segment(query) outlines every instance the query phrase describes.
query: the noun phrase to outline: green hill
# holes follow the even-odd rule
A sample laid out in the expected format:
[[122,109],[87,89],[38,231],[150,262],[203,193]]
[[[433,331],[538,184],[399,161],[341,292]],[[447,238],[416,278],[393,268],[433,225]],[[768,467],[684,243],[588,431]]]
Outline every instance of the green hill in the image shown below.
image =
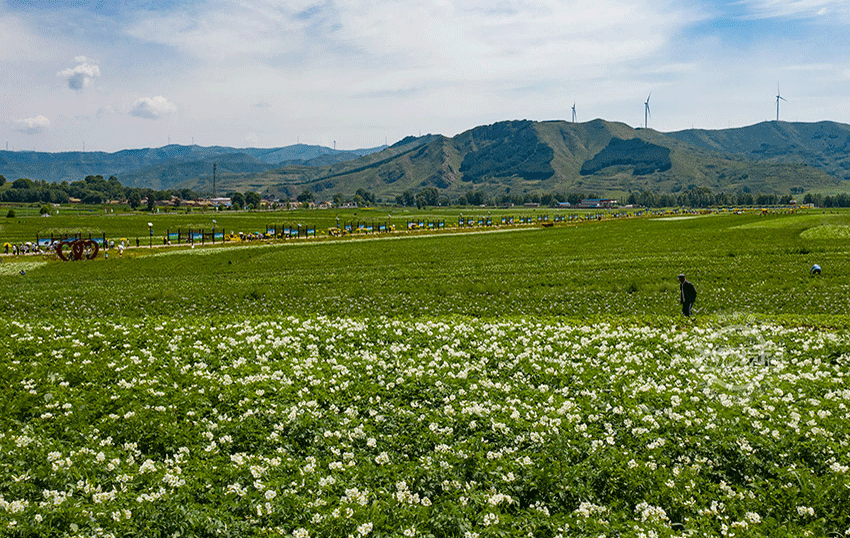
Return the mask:
[[113,154],[91,153],[66,153],[0,152],[0,173],[12,180],[20,176],[51,181],[76,180],[90,174],[115,175],[126,185],[159,188],[189,188],[201,193],[212,193],[212,163],[217,164],[217,192],[250,190],[287,198],[309,189],[325,200],[337,193],[350,196],[361,188],[387,200],[406,192],[434,188],[450,198],[472,190],[491,195],[560,192],[582,192],[617,197],[629,192],[676,193],[691,188],[704,188],[716,192],[745,192],[783,194],[807,192],[833,193],[850,191],[850,126],[831,122],[809,123],[766,122],[743,128],[712,131],[696,130],[663,133],[599,119],[583,123],[517,120],[476,127],[453,137],[434,135],[406,138],[389,147],[341,153],[314,145],[267,149],[203,148],[196,146],[168,146],[160,149],[128,150]]
[[[231,175],[224,179],[237,188],[256,188],[281,196],[291,196],[308,189],[328,199],[332,193],[351,194],[361,188],[386,198],[432,186],[450,197],[475,189],[491,194],[537,192],[592,192],[607,196],[617,196],[632,191],[675,193],[691,187],[703,187],[713,191],[774,193],[843,191],[847,182],[836,174],[845,155],[827,153],[829,146],[801,143],[810,127],[805,124],[783,124],[785,136],[774,135],[766,140],[771,152],[758,145],[751,151],[735,151],[737,133],[703,131],[666,134],[601,120],[578,124],[561,121],[535,122],[522,120],[477,127],[451,138],[435,135],[407,138],[383,151],[343,163],[320,167],[288,166],[259,174]],[[204,191],[204,182],[197,181],[184,186]],[[836,141],[840,134],[821,134],[821,139]],[[790,154],[780,158],[782,148],[787,147]],[[836,132],[850,127],[834,124]]]

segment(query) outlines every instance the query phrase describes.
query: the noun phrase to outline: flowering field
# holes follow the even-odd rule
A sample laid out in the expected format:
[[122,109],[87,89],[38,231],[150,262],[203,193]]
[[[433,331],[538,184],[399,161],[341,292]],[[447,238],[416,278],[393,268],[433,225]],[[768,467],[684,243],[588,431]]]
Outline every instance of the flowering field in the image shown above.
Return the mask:
[[599,325],[589,326],[521,321],[334,319],[320,317],[189,322],[167,318],[130,322],[3,323],[2,376],[5,382],[0,440],[0,532],[7,536],[94,535],[101,531],[120,536],[222,535],[365,536],[641,535],[789,535],[841,533],[850,528],[850,507],[848,388],[850,336],[832,331],[743,323],[731,329]]
[[[185,536],[387,537],[620,536],[837,536],[850,534],[850,333],[845,312],[846,246],[801,236],[813,223],[749,219],[611,223],[606,227],[374,242],[187,252],[75,264],[43,263],[0,274],[0,380],[0,537]],[[684,269],[695,277],[704,311],[686,322],[677,316],[675,274]],[[813,258],[825,267],[823,279],[806,274]],[[667,236],[693,238],[686,246],[659,239]],[[800,295],[797,308],[777,297]]]

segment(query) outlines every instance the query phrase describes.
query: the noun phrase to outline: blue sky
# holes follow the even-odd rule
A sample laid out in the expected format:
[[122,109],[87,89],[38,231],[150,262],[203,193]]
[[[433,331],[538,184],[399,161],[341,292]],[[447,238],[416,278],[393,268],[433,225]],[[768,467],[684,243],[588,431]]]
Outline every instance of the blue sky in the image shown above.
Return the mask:
[[107,151],[178,144],[278,147],[300,142],[349,149],[371,147],[421,133],[453,135],[476,126],[509,119],[570,119],[574,102],[578,122],[601,118],[640,127],[644,120],[644,102],[651,91],[649,127],[662,131],[737,127],[775,119],[777,85],[786,101],[781,104],[782,121],[850,121],[850,0],[746,0],[686,3],[667,0],[314,0],[68,0],[4,0],[0,6],[0,149],[51,151]]

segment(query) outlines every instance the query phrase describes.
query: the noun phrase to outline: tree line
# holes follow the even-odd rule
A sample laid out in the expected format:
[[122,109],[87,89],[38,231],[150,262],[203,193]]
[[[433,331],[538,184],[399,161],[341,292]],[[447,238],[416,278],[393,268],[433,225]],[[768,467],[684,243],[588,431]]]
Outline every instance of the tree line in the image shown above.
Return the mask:
[[[685,207],[700,208],[718,206],[763,206],[790,205],[792,200],[798,203],[811,203],[820,207],[850,207],[850,194],[831,195],[807,194],[801,199],[791,194],[781,195],[766,193],[739,192],[735,193],[714,193],[709,188],[695,187],[676,193],[633,192],[618,201],[623,205],[633,205],[651,208],[674,207]],[[395,205],[415,207],[465,205],[476,206],[499,206],[537,204],[546,207],[553,207],[565,203],[575,206],[585,199],[603,198],[599,194],[591,192],[560,192],[512,194],[508,192],[497,195],[492,195],[482,191],[471,190],[458,196],[451,197],[435,188],[430,187],[417,191],[408,190],[395,197]]]
[[[124,187],[114,175],[106,179],[99,175],[90,175],[79,181],[55,183],[25,178],[16,179],[7,189],[0,192],[0,201],[10,203],[51,203],[58,204],[69,203],[72,197],[86,204],[100,204],[113,200],[126,201],[131,207],[136,208],[141,205],[142,200],[146,199],[150,205],[160,201],[167,201],[175,197],[183,200],[196,199],[196,194],[190,189],[157,190],[148,188]],[[0,174],[0,186],[6,185],[7,179]]]
[[[13,203],[69,203],[72,197],[86,204],[100,204],[113,200],[124,201],[134,209],[138,208],[145,199],[150,210],[159,202],[194,200],[199,195],[190,189],[155,190],[150,188],[124,187],[114,175],[106,179],[99,175],[90,175],[79,181],[55,183],[24,178],[16,180],[4,190],[0,188],[0,202]],[[741,191],[733,193],[714,192],[704,187],[692,186],[676,193],[631,192],[619,203],[652,208],[670,207],[755,206],[788,205],[793,201],[823,207],[850,207],[850,194],[827,195],[807,193],[800,199],[802,189],[798,189],[795,196],[791,194],[782,195]],[[511,193],[508,187],[503,194],[494,194],[481,190],[470,190],[459,195],[451,195],[435,187],[429,187],[419,190],[407,190],[395,197],[395,205],[410,207],[463,206],[500,206],[534,204],[546,207],[567,203],[576,205],[584,199],[602,198],[596,192]],[[351,199],[337,192],[333,197],[333,204],[340,206],[352,200],[357,206],[374,205],[382,202],[375,194],[360,188]],[[234,209],[259,208],[261,196],[254,191],[228,193]],[[300,202],[314,202],[316,197],[310,190],[304,190],[295,198]],[[0,187],[6,185],[7,179],[0,174]]]

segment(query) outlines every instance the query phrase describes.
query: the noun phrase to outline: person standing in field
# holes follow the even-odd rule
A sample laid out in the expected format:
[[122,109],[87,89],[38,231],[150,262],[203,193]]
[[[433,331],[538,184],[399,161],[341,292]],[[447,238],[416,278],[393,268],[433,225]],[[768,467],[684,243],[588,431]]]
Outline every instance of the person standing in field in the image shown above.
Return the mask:
[[687,281],[684,274],[679,274],[678,279],[680,283],[680,301],[682,305],[682,314],[687,317],[690,316],[697,294],[694,286],[691,282]]

